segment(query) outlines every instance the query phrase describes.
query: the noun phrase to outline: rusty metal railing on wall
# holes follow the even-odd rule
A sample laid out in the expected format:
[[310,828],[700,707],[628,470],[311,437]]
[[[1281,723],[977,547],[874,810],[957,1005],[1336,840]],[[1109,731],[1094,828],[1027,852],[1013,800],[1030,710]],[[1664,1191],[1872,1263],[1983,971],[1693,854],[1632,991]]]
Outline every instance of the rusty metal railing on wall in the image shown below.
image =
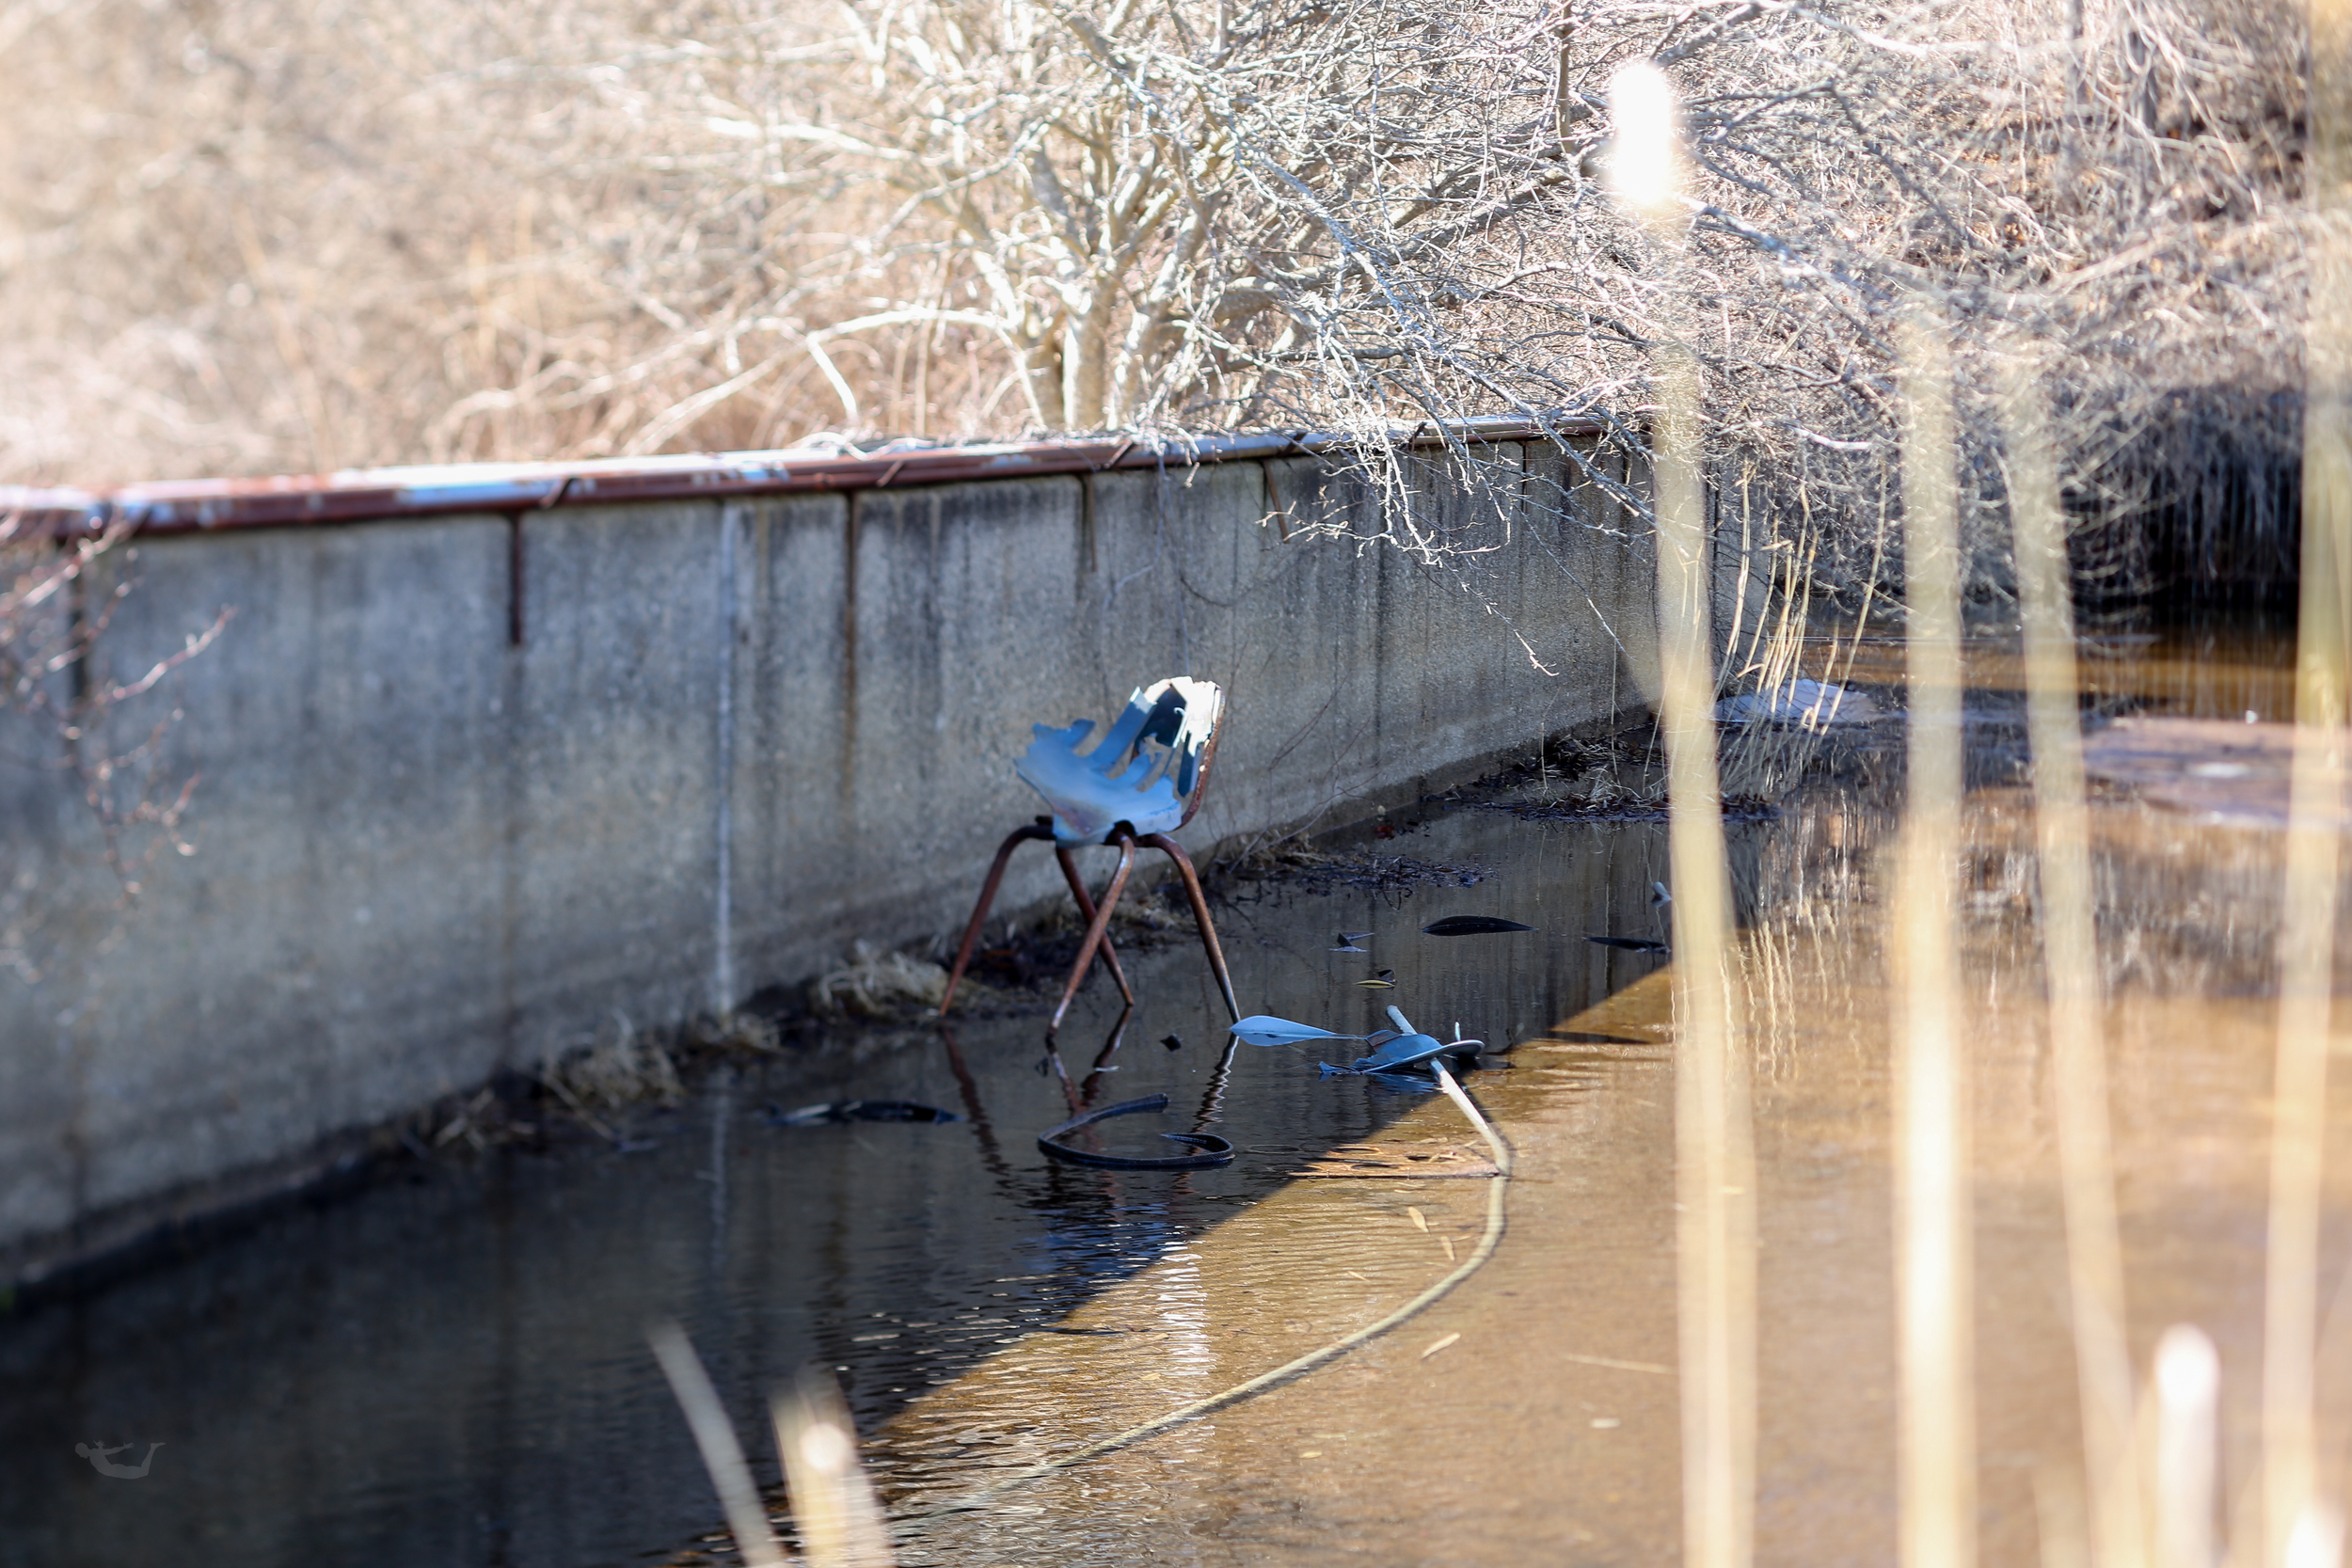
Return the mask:
[[[129,525],[141,534],[313,526],[469,512],[516,514],[562,507],[874,489],[1316,455],[1361,444],[1362,436],[1336,433],[1276,431],[1157,441],[1104,436],[984,445],[934,446],[896,443],[868,451],[807,449],[547,463],[416,466],[292,477],[147,483],[108,489],[0,487],[0,517],[66,534]],[[1490,445],[1508,441],[1589,438],[1604,429],[1596,419],[1506,416],[1398,429],[1397,441],[1422,447]]]

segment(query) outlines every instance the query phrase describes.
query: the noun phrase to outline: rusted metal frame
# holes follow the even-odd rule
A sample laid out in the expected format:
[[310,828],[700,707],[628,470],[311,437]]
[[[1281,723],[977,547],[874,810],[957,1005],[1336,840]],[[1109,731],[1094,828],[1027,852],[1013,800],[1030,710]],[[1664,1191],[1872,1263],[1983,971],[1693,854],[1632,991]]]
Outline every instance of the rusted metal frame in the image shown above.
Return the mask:
[[1089,574],[1098,569],[1096,478],[1102,472],[1118,467],[1137,443],[1131,438],[1121,442],[1107,460],[1079,473],[1080,499],[1080,526],[1087,570]]
[[[1095,903],[1086,888],[1071,850],[1057,844],[1055,847],[1057,860],[1083,920],[1091,926],[1096,912]],[[1106,933],[1101,947],[1101,958],[1126,1004],[1132,1008],[1136,999],[1122,972],[1111,940]]]
[[1125,1030],[1134,1017],[1135,1007],[1131,1002],[1122,1008],[1089,1070],[1081,1079],[1073,1080],[1060,1055],[1056,1038],[1050,1033],[1045,1038],[1045,1052],[1040,1069],[1050,1068],[1060,1086],[1068,1107],[1074,1117],[1094,1101],[1112,1057],[1121,1046]]
[[[998,849],[962,939],[937,1012],[944,1018],[977,947],[987,917],[999,889],[1012,852],[1021,843],[1030,840],[1053,841],[1052,818],[1043,816],[1009,834]],[[1082,918],[1093,927],[1097,910],[1069,849],[1056,844],[1056,856]],[[1100,944],[1100,957],[1125,1002],[1131,1008],[1136,1000],[1106,935]]]
[[510,647],[520,648],[525,642],[525,576],[527,558],[524,513],[508,513],[508,627]]
[[1313,457],[1314,451],[1303,443],[1307,431],[1289,432],[1284,437],[1288,450],[1268,454],[1259,459],[1262,479],[1276,520],[1281,542],[1291,543],[1287,504],[1275,477],[1272,466],[1274,462],[1292,456]]
[[1021,827],[1006,838],[996,853],[965,931],[938,1008],[940,1017],[946,1015],[980,937],[984,922],[995,897],[1012,852],[1023,842],[1034,839],[1052,839],[1049,818]]
[[1137,842],[1133,832],[1120,829],[1107,842],[1115,843],[1120,851],[1119,863],[1093,914],[1061,995],[1046,1028],[1049,1036],[1056,1034],[1082,982],[1098,946],[1105,940],[1108,924],[1135,864]]
[[1277,523],[1279,539],[1284,545],[1291,542],[1286,505],[1272,467],[1273,458],[1259,459],[1262,481],[1271,514]]
[[1229,1034],[1222,1053],[1211,1075],[1194,1123],[1195,1132],[1205,1131],[1208,1126],[1220,1119],[1221,1105],[1230,1079],[1240,1037]]
[[532,507],[510,510],[506,514],[509,534],[508,630],[510,647],[523,646],[526,635],[526,578],[527,557],[526,519],[530,511],[550,509],[562,503],[573,486],[573,476],[566,476]]
[[951,1025],[942,1022],[938,1026],[951,1072],[958,1084],[961,1095],[982,1161],[1000,1181],[1008,1180],[1010,1175],[986,1113],[977,1082],[964,1057]]
[[[1363,439],[1344,433],[1273,432],[1148,444],[1134,438],[991,445],[848,457],[787,451],[594,461],[572,465],[491,464],[371,470],[352,474],[143,483],[110,489],[0,487],[0,515],[16,515],[62,534],[80,534],[128,521],[140,533],[175,533],[236,528],[320,526],[400,517],[470,513],[510,514],[555,507],[864,489],[1261,459],[1343,449]],[[1499,415],[1435,427],[1425,420],[1401,437],[1410,445],[1453,440],[1484,444],[1602,433],[1601,421],[1587,419],[1543,420]]]
[[1183,848],[1164,833],[1155,833],[1142,838],[1138,843],[1163,851],[1175,864],[1185,890],[1210,963],[1232,1022],[1239,1022],[1241,1016],[1230,975],[1197,871]]
[[1158,849],[1173,862],[1184,885],[1212,970],[1232,1020],[1237,1022],[1241,1016],[1224,956],[1196,868],[1181,847],[1163,832],[1137,837],[1122,827],[1109,841],[1120,848],[1120,859],[1100,904],[1090,916],[1087,933],[1048,1027],[1049,1036],[1056,1033],[1081,984],[1088,966],[1099,945],[1106,942],[1109,920],[1131,872],[1137,847]]

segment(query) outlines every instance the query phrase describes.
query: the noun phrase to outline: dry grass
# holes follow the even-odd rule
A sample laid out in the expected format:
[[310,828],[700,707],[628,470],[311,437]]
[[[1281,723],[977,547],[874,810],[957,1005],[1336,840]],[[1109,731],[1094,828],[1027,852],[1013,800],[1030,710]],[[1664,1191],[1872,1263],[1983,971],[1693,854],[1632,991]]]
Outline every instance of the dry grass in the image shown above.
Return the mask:
[[[1628,459],[1645,445],[1653,354],[1674,344],[1699,368],[1711,525],[1745,574],[1722,689],[1767,690],[1791,674],[1806,622],[1827,607],[1858,628],[1901,602],[1894,323],[1926,299],[1955,333],[1963,543],[1982,562],[2007,554],[1990,368],[2021,341],[2047,356],[2054,447],[2082,562],[2106,588],[2142,591],[2163,572],[2276,578],[2291,515],[2305,287],[2303,15],[2289,0],[2074,0],[1826,6],[1613,0],[1574,9],[1341,0],[1302,11],[1270,1],[840,0],[827,7],[573,0],[35,4],[0,10],[0,40],[41,91],[0,111],[0,480],[104,481],[437,460],[545,458],[1104,427],[1163,433],[1302,423],[1373,431],[1437,417],[1575,408],[1600,414],[1613,434],[1554,479],[1452,453],[1437,465],[1367,447],[1368,501],[1289,527],[1404,548],[1502,611],[1490,557],[1531,515],[1591,491],[1617,503],[1572,515],[1640,532],[1651,505]],[[1692,160],[1690,244],[1672,268],[1606,197],[1609,71],[1642,56],[1661,62],[1681,96]],[[1724,749],[1726,789],[1772,797],[1812,750],[1751,734]],[[2010,592],[1999,569],[1971,582],[1979,597]]]
[[595,1109],[619,1109],[649,1101],[676,1105],[686,1095],[675,1057],[661,1039],[639,1030],[617,1010],[585,1046],[545,1064],[539,1076],[565,1105],[584,1116]]
[[[1941,298],[1958,331],[1964,381],[1985,348],[2022,331],[2058,347],[2057,440],[2071,492],[2135,516],[2160,503],[2207,550],[2284,514],[2243,471],[2291,448],[2299,372],[2302,16],[2278,0],[1784,7],[1754,4],[1452,7],[1352,0],[1298,12],[1265,4],[846,3],[824,8],[565,1],[37,5],[0,12],[12,60],[45,89],[9,106],[0,183],[0,476],[87,480],[776,444],[828,431],[961,436],[1042,426],[1351,423],[1584,404],[1628,419],[1645,402],[1649,348],[1678,337],[1703,364],[1717,501],[1853,609],[1890,577],[1891,321],[1915,296]],[[1611,130],[1599,86],[1616,63],[1646,55],[1664,62],[1685,100],[1698,177],[1691,265],[1664,277],[1596,182]],[[1402,543],[1443,555],[1447,531],[1403,503],[1380,526]],[[1982,463],[1989,411],[1963,386],[1963,445]],[[2110,553],[2120,572],[2143,560],[2126,528]]]
[[[838,410],[806,399],[807,366],[661,435],[663,415],[774,348],[778,326],[856,308],[836,273],[806,273],[861,222],[858,196],[800,190],[718,122],[728,77],[761,76],[771,99],[802,86],[784,66],[713,58],[687,32],[703,8],[568,3],[471,7],[437,3],[150,5],[103,1],[0,10],[0,34],[17,69],[46,86],[9,107],[0,176],[0,294],[8,304],[0,410],[0,469],[8,479],[96,481],[316,469],[394,461],[590,455],[672,447],[769,445],[797,438]],[[934,402],[953,406],[961,350],[933,372]]]
[[850,962],[812,981],[808,990],[811,1011],[820,1019],[834,1019],[848,1016],[865,1019],[896,1020],[914,1014],[937,1009],[946,989],[947,972],[937,964],[898,952],[879,949],[863,939],[853,942]]

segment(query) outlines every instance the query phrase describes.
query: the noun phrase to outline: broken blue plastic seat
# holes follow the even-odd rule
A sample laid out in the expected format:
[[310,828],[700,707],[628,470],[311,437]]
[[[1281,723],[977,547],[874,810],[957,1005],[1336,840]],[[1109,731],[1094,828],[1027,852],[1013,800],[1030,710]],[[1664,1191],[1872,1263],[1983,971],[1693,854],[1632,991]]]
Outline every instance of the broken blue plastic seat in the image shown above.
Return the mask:
[[1406,1027],[1406,1032],[1381,1031],[1364,1038],[1375,1050],[1343,1069],[1327,1063],[1321,1067],[1322,1076],[1362,1075],[1381,1078],[1430,1071],[1444,1055],[1471,1054],[1485,1043],[1481,1039],[1459,1037],[1457,1022],[1455,1038],[1445,1042],[1433,1036],[1409,1030],[1409,1021],[1392,1006],[1388,1009],[1392,1020]]
[[[969,923],[939,1008],[944,1017],[971,958],[1013,848],[1027,839],[1050,840],[1088,930],[1048,1028],[1055,1033],[1098,950],[1126,1003],[1135,1001],[1107,936],[1108,920],[1123,889],[1138,847],[1158,848],[1173,861],[1185,888],[1213,971],[1232,1018],[1241,1017],[1197,872],[1184,853],[1168,834],[1189,821],[1203,799],[1221,727],[1222,692],[1214,683],[1177,676],[1135,690],[1125,707],[1089,752],[1080,750],[1096,727],[1085,719],[1060,728],[1035,724],[1032,743],[1014,768],[1044,799],[1052,811],[1009,835],[1000,847]],[[1120,859],[1100,901],[1090,897],[1076,868],[1072,849],[1096,844],[1120,847]]]
[[1016,773],[1041,795],[1051,808],[1054,841],[1064,847],[1107,843],[1122,822],[1139,835],[1170,832],[1183,826],[1197,810],[1216,742],[1222,693],[1215,684],[1177,676],[1136,690],[1119,718],[1089,752],[1078,750],[1096,728],[1093,720],[1081,720],[1061,729],[1034,725],[1032,745],[1015,767]]

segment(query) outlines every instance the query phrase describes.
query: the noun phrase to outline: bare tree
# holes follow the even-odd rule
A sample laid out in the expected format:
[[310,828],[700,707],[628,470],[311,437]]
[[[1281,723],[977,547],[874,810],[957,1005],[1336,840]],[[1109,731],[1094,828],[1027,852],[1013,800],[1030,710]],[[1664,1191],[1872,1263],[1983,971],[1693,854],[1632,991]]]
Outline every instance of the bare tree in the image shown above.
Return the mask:
[[[175,650],[128,678],[112,679],[95,656],[119,607],[133,588],[124,571],[135,555],[125,524],[62,538],[40,515],[22,512],[0,518],[0,713],[11,763],[67,779],[96,831],[99,856],[126,905],[139,895],[147,867],[165,850],[189,855],[194,848],[183,831],[197,789],[197,776],[173,772],[163,743],[182,716],[177,708],[144,716],[138,700],[155,694],[172,672],[215,641],[231,615],[226,610]],[[29,911],[38,876],[20,852],[0,861],[0,964],[28,982],[39,980],[45,966]],[[30,852],[31,842],[16,840],[18,851]]]
[[[2076,497],[2123,517],[2165,499],[2214,517],[2277,510],[2240,476],[2291,445],[2299,314],[2302,16],[2278,0],[2029,0],[2026,5],[1623,0],[1434,6],[1378,0],[845,0],[829,8],[636,0],[513,0],[490,8],[357,0],[329,22],[289,0],[251,0],[154,16],[130,0],[93,0],[71,18],[10,12],[20,62],[72,96],[7,109],[22,153],[0,170],[0,349],[20,372],[0,387],[0,447],[16,474],[294,467],[410,458],[583,455],[808,439],[1312,424],[1369,430],[1487,412],[1595,411],[1637,446],[1650,344],[1680,335],[1703,362],[1721,507],[1854,604],[1886,569],[1891,315],[1925,295],[1957,326],[1962,362],[2021,333],[2055,349],[2062,447]],[[1607,72],[1634,57],[1658,60],[1677,83],[1699,170],[1692,247],[1667,268],[1603,198]]]

